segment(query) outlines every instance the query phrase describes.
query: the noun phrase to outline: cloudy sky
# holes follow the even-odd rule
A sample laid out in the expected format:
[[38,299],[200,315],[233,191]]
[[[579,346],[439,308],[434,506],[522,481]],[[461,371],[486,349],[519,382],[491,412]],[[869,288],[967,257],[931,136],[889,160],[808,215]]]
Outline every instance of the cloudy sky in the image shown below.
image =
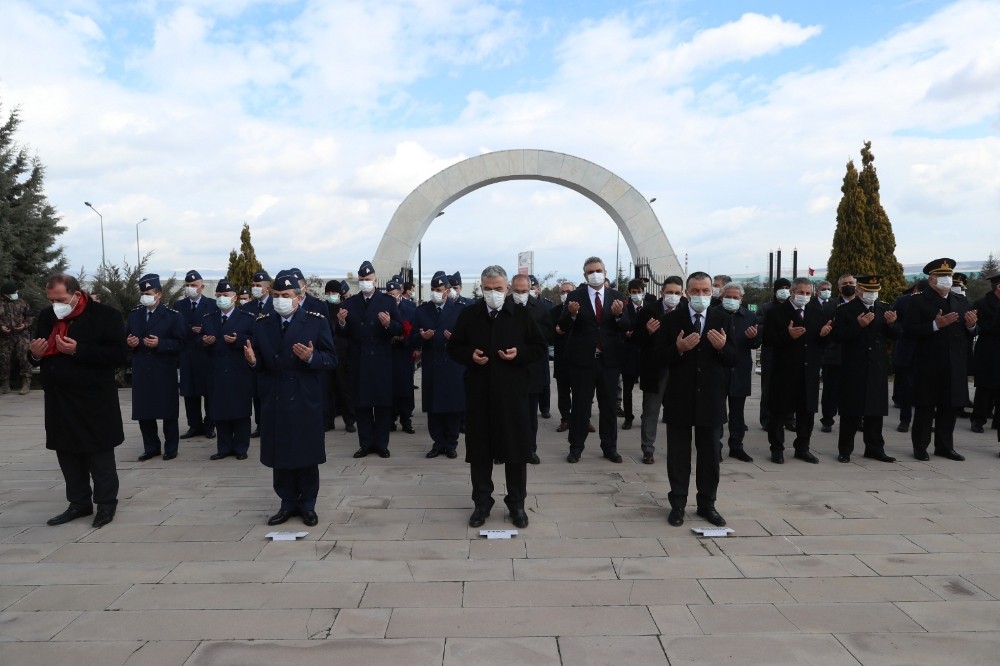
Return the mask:
[[[567,0],[128,0],[4,0],[0,12],[0,99],[4,113],[19,106],[24,120],[18,136],[47,166],[47,192],[68,229],[61,239],[74,270],[96,268],[101,257],[99,218],[82,203],[89,200],[103,215],[108,259],[135,261],[138,220],[142,251],[154,250],[151,268],[165,275],[193,268],[221,276],[244,221],[250,224],[257,253],[271,271],[292,265],[325,277],[341,276],[373,254],[396,207],[421,182],[462,159],[505,148],[558,150],[598,163],[622,177],[649,198],[682,264],[686,252],[691,270],[739,273],[765,272],[768,250],[799,248],[801,267],[826,265],[846,162],[870,139],[902,263],[923,263],[943,254],[968,262],[1000,249],[1000,39],[1000,3],[994,1],[874,0],[835,3]],[[597,206],[572,190],[533,180],[486,186],[453,203],[423,237],[423,272],[441,269],[473,274],[490,262],[516,269],[517,251],[534,250],[536,272],[578,276],[583,257],[599,253],[613,266],[618,228]]]

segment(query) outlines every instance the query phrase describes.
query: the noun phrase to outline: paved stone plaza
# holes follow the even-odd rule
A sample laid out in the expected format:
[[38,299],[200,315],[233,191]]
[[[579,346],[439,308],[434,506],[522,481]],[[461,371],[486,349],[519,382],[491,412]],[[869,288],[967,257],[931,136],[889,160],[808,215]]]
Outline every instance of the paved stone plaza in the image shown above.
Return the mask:
[[[117,518],[110,526],[94,531],[87,518],[54,528],[44,522],[65,508],[64,489],[54,453],[43,448],[41,391],[4,396],[0,404],[0,663],[5,666],[57,664],[462,664],[995,664],[1000,662],[1000,472],[995,430],[976,436],[959,420],[955,442],[968,461],[913,461],[907,436],[895,433],[895,410],[887,419],[887,449],[900,463],[836,463],[836,434],[815,433],[812,445],[822,464],[769,462],[764,433],[753,426],[746,442],[754,464],[724,460],[718,507],[736,533],[729,538],[699,539],[688,528],[707,524],[691,514],[681,529],[668,526],[662,425],[656,466],[641,465],[637,429],[620,433],[621,465],[603,460],[594,434],[579,465],[565,463],[566,445],[555,420],[541,421],[540,466],[529,468],[528,528],[512,541],[485,541],[466,525],[472,508],[467,465],[460,459],[424,459],[429,444],[422,414],[415,419],[417,435],[392,434],[390,459],[352,459],[358,439],[340,430],[328,434],[317,527],[301,542],[267,542],[265,520],[278,508],[267,469],[258,464],[256,439],[249,460],[208,461],[215,444],[202,438],[183,442],[176,461],[134,462],[141,449],[137,424],[127,421],[127,442],[117,450],[122,484]],[[509,528],[500,494],[486,528]],[[129,391],[121,391],[122,413],[130,414]],[[758,404],[751,399],[746,412],[754,423]],[[282,528],[307,530],[295,518]]]

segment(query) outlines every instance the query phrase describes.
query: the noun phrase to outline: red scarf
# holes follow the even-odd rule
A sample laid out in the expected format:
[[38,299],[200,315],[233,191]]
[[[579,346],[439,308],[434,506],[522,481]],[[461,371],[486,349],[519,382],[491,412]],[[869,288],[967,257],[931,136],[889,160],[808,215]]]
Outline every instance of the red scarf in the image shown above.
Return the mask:
[[80,299],[70,314],[61,320],[57,319],[47,339],[47,347],[45,352],[43,358],[61,353],[56,346],[56,336],[65,337],[68,330],[69,321],[80,315],[86,307],[88,300],[86,293],[80,291]]

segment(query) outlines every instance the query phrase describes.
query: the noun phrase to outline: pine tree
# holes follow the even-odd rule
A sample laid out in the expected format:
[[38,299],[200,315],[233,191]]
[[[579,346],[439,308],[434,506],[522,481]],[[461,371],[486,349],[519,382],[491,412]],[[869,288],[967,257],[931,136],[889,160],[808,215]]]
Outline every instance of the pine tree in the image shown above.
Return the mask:
[[875,273],[874,250],[870,229],[864,220],[867,203],[865,194],[859,184],[859,176],[852,159],[846,164],[846,172],[841,190],[843,194],[837,210],[837,224],[834,235],[830,259],[827,263],[827,279],[833,284],[836,291],[837,280],[842,274],[862,275]]
[[979,276],[980,279],[987,279],[1000,273],[1000,261],[998,261],[998,257],[991,251],[987,258],[984,262],[981,268]]
[[883,276],[880,299],[891,303],[904,289],[906,285],[902,264],[895,257],[896,241],[889,218],[881,204],[879,192],[880,187],[878,177],[873,162],[875,158],[871,150],[871,141],[866,141],[861,151],[863,168],[859,178],[859,184],[866,197],[865,222],[869,228],[873,246],[874,273]]
[[44,192],[44,167],[37,156],[30,157],[26,149],[17,145],[13,139],[20,122],[19,112],[14,109],[0,128],[0,282],[13,281],[19,285],[21,293],[36,307],[44,302],[44,281],[49,274],[65,271],[67,266],[61,246],[55,246],[55,239],[66,229],[58,224],[60,219],[55,210],[48,202]]
[[262,265],[257,258],[251,240],[249,224],[244,222],[240,237],[240,250],[238,254],[235,249],[230,252],[228,271],[226,276],[233,285],[238,289],[251,286],[253,274],[262,269]]

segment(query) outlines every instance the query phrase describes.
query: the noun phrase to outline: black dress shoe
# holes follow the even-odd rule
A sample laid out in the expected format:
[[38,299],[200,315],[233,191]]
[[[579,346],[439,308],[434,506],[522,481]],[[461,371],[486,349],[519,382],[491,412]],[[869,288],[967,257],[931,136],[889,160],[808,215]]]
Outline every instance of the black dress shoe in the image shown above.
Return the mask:
[[94,509],[90,508],[85,509],[71,504],[64,512],[48,520],[47,523],[50,526],[60,525],[78,518],[92,515]]
[[672,526],[680,526],[684,523],[685,509],[678,507],[672,508],[668,516],[668,523]]
[[210,456],[210,460],[220,460],[225,458],[229,456],[231,454],[216,453]]
[[201,435],[205,432],[201,429],[189,429],[184,433],[179,436],[179,439],[189,439]]
[[267,523],[269,526],[273,526],[285,523],[289,518],[293,516],[296,512],[292,510],[280,510],[268,519]]
[[216,429],[213,427],[205,429],[204,438],[212,439],[216,438]]
[[510,511],[511,519],[514,526],[520,529],[526,528],[529,523],[529,519],[526,513],[523,509],[514,509]]
[[176,458],[178,454],[176,453],[168,453],[170,454],[165,454],[161,457],[164,461],[168,461]]
[[550,419],[551,417],[551,413],[549,412],[543,412],[539,415],[544,419]]
[[708,507],[704,508],[698,508],[696,514],[706,520],[710,523],[718,527],[722,527],[726,525],[726,520],[713,508]]
[[471,515],[468,522],[469,526],[474,528],[482,526],[490,513],[490,509],[486,509],[477,507]]
[[571,452],[570,452],[567,457],[567,462],[572,463],[578,463],[580,459],[580,458],[579,454]]
[[404,425],[406,426],[402,426],[402,431],[408,434],[415,434],[415,429],[411,426],[413,425]]
[[536,465],[540,464],[540,460],[536,453],[532,453],[529,457],[528,462],[531,464]]
[[390,452],[387,448],[383,450],[379,450],[377,453],[379,457],[384,459],[390,457]]
[[832,426],[827,424],[822,424],[821,427],[821,432],[826,433],[831,433],[832,431]]
[[109,505],[105,506],[98,506],[97,511],[92,524],[92,528],[100,528],[112,522],[115,515],[116,509],[116,505]]
[[603,454],[605,458],[614,463],[621,463],[622,459],[621,455],[616,452],[609,453]]
[[945,451],[939,452],[935,452],[935,456],[947,458],[951,460],[958,461],[964,461],[965,457],[953,449]]
[[838,459],[837,457],[838,462],[843,463],[850,463],[851,459],[849,455],[838,455]]
[[919,452],[915,451],[914,454],[915,459],[919,461],[929,461],[929,455],[925,452]]
[[879,454],[864,454],[864,457],[870,459],[888,463],[896,462],[896,459],[887,455],[884,452]]
[[250,435],[251,438],[259,438],[260,436],[260,432],[259,427],[254,429],[252,433]]
[[897,432],[904,433],[908,432],[910,426],[909,422],[900,422],[896,428]]
[[643,464],[654,464],[655,461],[653,453],[644,454],[644,455],[642,460]]
[[311,510],[306,510],[301,512],[303,523],[307,526],[314,526],[318,524],[318,517],[315,511]]
[[456,450],[446,450],[445,453],[446,457],[450,459],[455,459],[458,455]]
[[345,432],[352,433],[356,432],[356,426],[352,423],[348,423],[345,428]]
[[235,455],[236,460],[244,460],[248,458],[248,454],[244,453],[240,453]]
[[623,423],[621,427],[622,430],[630,430],[632,427],[633,423],[633,419],[627,418],[626,418]]
[[783,452],[771,452],[771,461],[776,464],[783,464],[784,462]]
[[441,451],[437,449],[433,448],[431,450],[426,453],[425,457],[429,459],[438,457],[441,453]]
[[616,416],[619,417],[624,417],[625,413],[622,407],[618,406],[620,407],[616,407]]
[[564,420],[561,420],[559,425],[556,430],[556,432],[566,432],[569,428],[569,426],[568,421]]
[[980,423],[971,423],[971,431],[975,433],[985,433],[984,425]]
[[809,463],[816,464],[819,462],[818,458],[809,451],[805,450],[806,451],[795,451],[794,457]]
[[143,453],[136,459],[140,462],[144,462],[149,460],[161,454],[158,452],[154,453]]
[[731,449],[729,455],[729,457],[748,463],[753,462],[753,458],[742,449]]
[[369,455],[370,451],[368,451],[362,448],[359,448],[353,455],[354,458],[363,458]]

